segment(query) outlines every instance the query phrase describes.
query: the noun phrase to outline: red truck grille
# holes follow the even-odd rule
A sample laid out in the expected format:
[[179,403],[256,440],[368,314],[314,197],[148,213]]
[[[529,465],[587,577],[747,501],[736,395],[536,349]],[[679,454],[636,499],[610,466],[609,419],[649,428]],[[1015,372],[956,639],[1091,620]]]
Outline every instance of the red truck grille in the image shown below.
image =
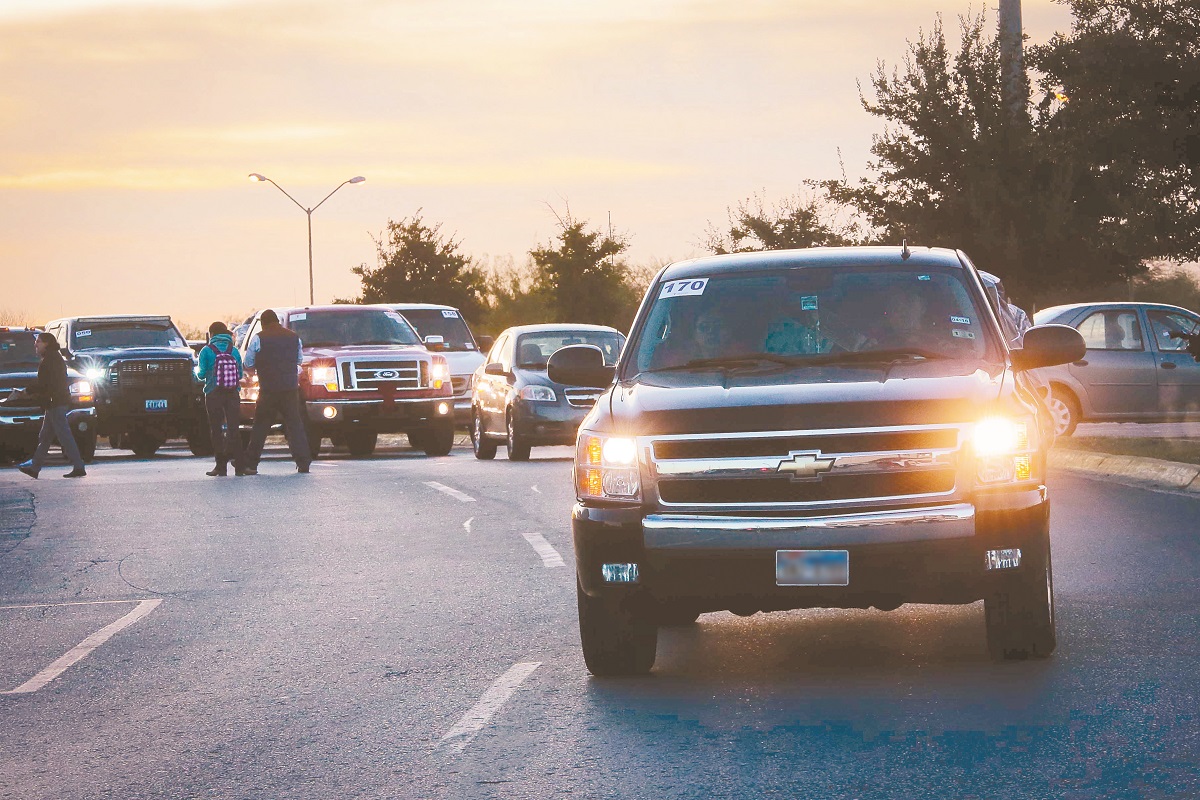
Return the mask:
[[370,390],[389,386],[399,389],[417,389],[422,387],[422,372],[427,373],[428,369],[422,370],[422,363],[418,360],[403,360],[388,359],[384,360],[362,360],[341,362],[341,375],[343,387],[350,390]]

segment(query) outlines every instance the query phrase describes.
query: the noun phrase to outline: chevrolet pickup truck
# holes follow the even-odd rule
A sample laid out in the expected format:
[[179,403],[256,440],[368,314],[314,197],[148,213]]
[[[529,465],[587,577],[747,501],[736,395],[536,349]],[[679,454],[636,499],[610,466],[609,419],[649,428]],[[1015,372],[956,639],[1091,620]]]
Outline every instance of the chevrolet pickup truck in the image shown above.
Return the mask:
[[615,370],[586,344],[562,348],[547,365],[553,381],[609,387],[580,426],[574,468],[577,502],[572,513],[580,634],[585,664],[594,675],[642,674],[653,667],[659,627],[694,623],[701,613],[724,610],[742,615],[813,607],[894,609],[905,603],[962,604],[984,601],[987,648],[996,659],[1049,657],[1056,645],[1046,462],[1053,427],[1028,371],[1081,358],[1084,343],[1074,329],[1049,324],[1025,330],[1021,350],[1009,346],[975,267],[962,251],[905,247],[829,248],[715,256],[666,266],[651,285]]
[[[406,433],[412,445],[430,455],[447,455],[454,443],[453,398],[447,359],[426,349],[409,324],[396,311],[384,306],[333,305],[275,309],[282,324],[300,336],[303,357],[299,377],[299,390],[311,453],[316,459],[324,437],[345,445],[353,456],[367,456],[374,451],[379,433]],[[250,378],[241,389],[243,426],[252,425],[259,387]],[[238,345],[244,352],[261,329],[260,311],[250,323]]]

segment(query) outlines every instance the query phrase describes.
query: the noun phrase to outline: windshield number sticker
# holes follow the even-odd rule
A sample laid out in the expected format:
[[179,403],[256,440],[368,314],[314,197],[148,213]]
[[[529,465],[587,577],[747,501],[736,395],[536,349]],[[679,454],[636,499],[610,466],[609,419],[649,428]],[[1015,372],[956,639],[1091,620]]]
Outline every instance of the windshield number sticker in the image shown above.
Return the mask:
[[952,329],[951,332],[954,337],[960,338],[971,339],[975,339],[975,335],[973,332],[956,329]]
[[445,318],[458,318],[459,316],[458,312],[454,310],[442,310],[442,316]]
[[178,338],[170,338],[170,345],[174,347],[184,347],[184,341]]
[[801,296],[801,310],[809,311],[809,309],[813,311],[818,310],[818,296]]
[[950,321],[955,324],[968,325],[972,324],[970,318],[961,316],[950,316]]
[[88,337],[92,335],[92,331],[89,329],[83,329],[75,331],[75,338],[81,338]]
[[658,299],[686,296],[699,296],[703,294],[708,280],[707,278],[701,278],[699,279],[689,279],[673,281],[664,284]]
[[920,281],[929,281],[931,280],[931,276],[927,275],[918,275],[917,278]]
[[290,316],[290,321],[294,322],[297,321],[302,321],[306,320],[306,313],[295,313]]

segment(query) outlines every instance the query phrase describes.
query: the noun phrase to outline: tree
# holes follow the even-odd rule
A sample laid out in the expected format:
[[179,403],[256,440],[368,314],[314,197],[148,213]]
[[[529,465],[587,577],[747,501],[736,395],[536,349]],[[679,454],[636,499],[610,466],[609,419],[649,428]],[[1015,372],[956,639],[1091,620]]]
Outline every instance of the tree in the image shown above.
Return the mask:
[[352,268],[352,272],[361,278],[363,289],[361,297],[351,302],[372,303],[407,302],[429,302],[446,304],[461,309],[470,319],[485,308],[486,283],[484,274],[473,263],[471,258],[459,251],[460,242],[441,234],[441,224],[426,226],[419,209],[411,218],[388,222],[386,238],[382,236],[374,240],[377,248],[377,266],[372,268],[365,264]]
[[838,218],[838,212],[846,210],[833,202],[823,193],[786,198],[778,204],[768,208],[762,195],[756,195],[739,203],[736,209],[727,210],[729,231],[719,231],[710,224],[702,244],[706,249],[715,254],[829,246],[842,246],[862,242],[865,235],[854,224]]

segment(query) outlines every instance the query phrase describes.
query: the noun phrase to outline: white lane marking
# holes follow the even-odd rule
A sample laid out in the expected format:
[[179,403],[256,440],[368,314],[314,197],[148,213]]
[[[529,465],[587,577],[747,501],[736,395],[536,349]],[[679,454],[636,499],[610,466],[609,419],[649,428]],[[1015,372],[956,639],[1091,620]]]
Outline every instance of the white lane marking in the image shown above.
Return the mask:
[[111,600],[109,601],[80,601],[38,604],[0,606],[0,610],[7,610],[62,607],[69,606],[105,605],[112,604],[130,604],[140,602],[137,600]]
[[534,493],[538,493],[541,494],[541,492],[537,485],[535,485],[531,486],[531,488]]
[[439,491],[451,496],[463,502],[477,502],[474,498],[458,490],[435,481],[427,481],[424,485]]
[[33,677],[13,690],[5,691],[0,694],[16,694],[36,692],[55,679],[70,667],[87,656],[117,633],[151,613],[163,602],[160,598],[141,600],[134,609],[114,622],[95,632]]
[[463,522],[463,526],[467,534],[471,533],[471,527],[475,517],[472,517]]
[[542,662],[518,662],[492,683],[480,699],[440,740],[438,746],[447,745],[456,752],[461,752],[488,723],[491,719],[504,705],[517,688],[540,666]]
[[522,533],[522,535],[542,559],[546,568],[560,567],[564,567],[565,564],[561,556],[553,546],[546,540],[542,534],[534,532],[535,533]]

